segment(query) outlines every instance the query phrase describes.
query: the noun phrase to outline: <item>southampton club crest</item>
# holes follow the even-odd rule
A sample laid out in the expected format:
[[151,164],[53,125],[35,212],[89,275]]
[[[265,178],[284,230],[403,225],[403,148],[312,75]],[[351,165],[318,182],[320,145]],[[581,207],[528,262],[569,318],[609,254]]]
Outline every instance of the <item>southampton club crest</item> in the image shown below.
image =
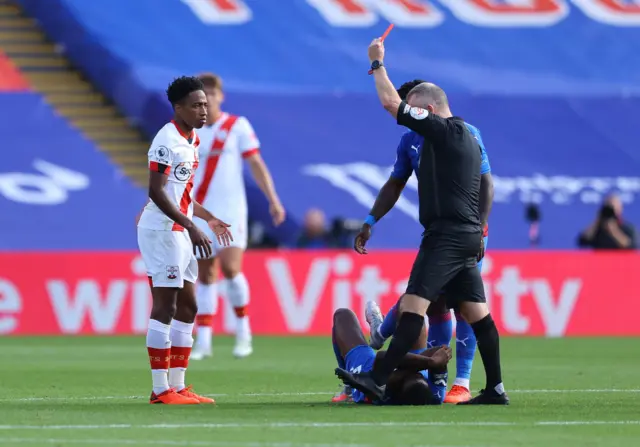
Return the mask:
[[176,279],[179,271],[178,266],[166,266],[166,275],[169,280],[173,280]]

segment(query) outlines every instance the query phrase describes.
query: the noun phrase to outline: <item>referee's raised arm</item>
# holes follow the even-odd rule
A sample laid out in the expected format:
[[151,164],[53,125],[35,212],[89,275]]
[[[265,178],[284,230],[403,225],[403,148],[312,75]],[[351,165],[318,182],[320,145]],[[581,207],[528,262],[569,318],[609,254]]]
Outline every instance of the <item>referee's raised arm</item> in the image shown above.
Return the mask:
[[[373,40],[368,49],[368,53],[371,64],[370,74],[374,76],[376,89],[380,100],[384,108],[396,119],[398,124],[404,126],[433,141],[441,138],[447,132],[448,126],[447,118],[452,117],[444,92],[434,84],[426,83],[419,84],[410,91],[407,96],[408,103],[402,100],[388,76],[383,63],[385,52],[384,45],[380,38]],[[412,104],[412,98],[419,99],[427,99],[419,104]]]

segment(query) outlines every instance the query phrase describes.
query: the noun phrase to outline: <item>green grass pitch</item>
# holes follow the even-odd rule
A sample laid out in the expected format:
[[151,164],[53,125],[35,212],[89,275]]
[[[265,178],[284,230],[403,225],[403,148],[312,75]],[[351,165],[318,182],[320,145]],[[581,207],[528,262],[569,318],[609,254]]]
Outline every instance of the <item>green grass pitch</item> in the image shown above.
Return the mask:
[[[513,404],[509,407],[379,407],[331,404],[329,400],[338,385],[329,338],[260,337],[254,341],[255,355],[240,361],[231,358],[232,338],[216,338],[214,358],[192,363],[186,377],[199,393],[216,396],[217,406],[172,407],[148,404],[150,376],[143,337],[109,338],[0,338],[0,386],[0,446],[34,447],[51,446],[142,446],[319,447],[412,446],[454,447],[575,446],[639,446],[640,438],[640,339],[540,339],[506,338],[502,340],[503,374]],[[472,386],[477,391],[485,379],[481,363],[477,358]]]

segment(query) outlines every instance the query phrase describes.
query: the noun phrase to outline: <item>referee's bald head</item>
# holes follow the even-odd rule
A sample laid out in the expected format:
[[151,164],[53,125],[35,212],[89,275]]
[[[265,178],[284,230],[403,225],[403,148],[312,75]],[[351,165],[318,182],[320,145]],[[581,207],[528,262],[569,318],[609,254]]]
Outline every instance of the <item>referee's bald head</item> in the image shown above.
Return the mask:
[[450,116],[449,102],[446,94],[443,89],[435,84],[427,82],[422,82],[411,89],[407,95],[406,102],[413,107],[420,107],[429,110],[438,115],[443,115]]

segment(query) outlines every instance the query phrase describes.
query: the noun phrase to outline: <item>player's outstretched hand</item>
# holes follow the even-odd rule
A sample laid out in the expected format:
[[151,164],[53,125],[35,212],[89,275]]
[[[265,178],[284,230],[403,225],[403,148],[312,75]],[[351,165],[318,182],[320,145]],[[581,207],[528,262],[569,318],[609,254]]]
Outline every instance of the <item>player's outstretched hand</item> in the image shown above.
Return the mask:
[[209,226],[216,236],[218,241],[221,245],[225,247],[230,245],[230,243],[233,239],[232,235],[229,229],[230,225],[214,217],[207,222]]
[[440,368],[444,368],[448,364],[452,357],[452,351],[450,347],[443,345],[436,351],[431,355],[431,359],[434,363],[434,369]]
[[276,202],[269,205],[269,211],[272,218],[273,223],[276,227],[282,224],[286,218],[286,214],[285,210],[280,202]]
[[362,254],[367,254],[368,252],[365,246],[371,236],[371,226],[367,224],[363,224],[362,228],[356,237],[354,243],[354,249],[357,253]]
[[479,262],[484,258],[485,254],[485,249],[484,238],[481,238],[481,240],[480,249],[478,254],[477,261]]
[[197,254],[196,250],[198,250],[202,259],[206,259],[210,257],[212,253],[211,242],[209,239],[197,226],[193,225],[192,227],[188,229],[188,232],[193,245],[193,251],[194,255]]

